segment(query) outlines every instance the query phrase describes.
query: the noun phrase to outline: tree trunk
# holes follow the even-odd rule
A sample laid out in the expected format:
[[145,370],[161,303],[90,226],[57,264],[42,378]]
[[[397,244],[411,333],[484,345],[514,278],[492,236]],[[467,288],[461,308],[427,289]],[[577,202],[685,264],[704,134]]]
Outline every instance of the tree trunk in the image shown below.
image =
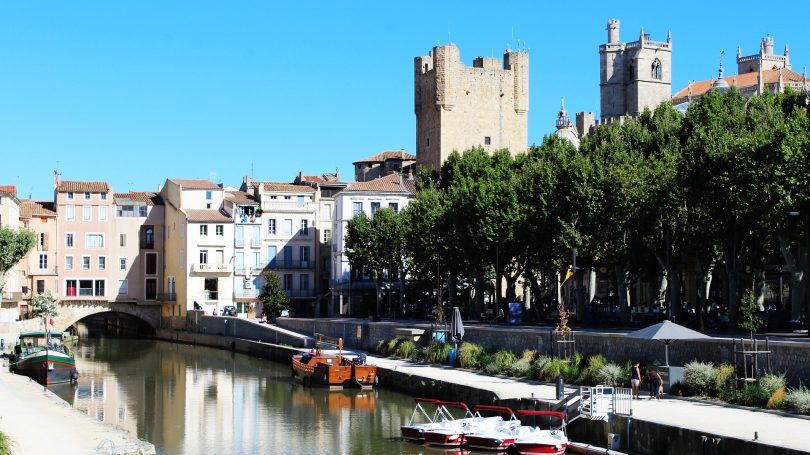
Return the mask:
[[484,295],[486,291],[485,279],[484,274],[483,268],[479,266],[475,268],[476,291],[474,310],[475,310],[475,316],[480,319],[481,315],[484,313]]
[[670,300],[670,315],[674,322],[683,322],[684,317],[683,312],[683,308],[681,296],[681,278],[680,271],[673,268],[669,273],[670,278],[669,282]]
[[666,304],[668,296],[669,280],[668,274],[669,272],[667,268],[666,261],[657,253],[655,257],[661,268],[661,272],[658,278],[658,290],[656,294],[656,303],[659,308],[665,309],[667,308]]
[[765,272],[764,268],[758,268],[754,270],[752,286],[756,301],[760,311],[764,311],[765,307],[764,303],[765,295],[765,289],[766,285],[765,280]]
[[375,275],[375,282],[376,306],[376,310],[373,316],[378,320],[380,319],[383,311],[382,286],[382,281],[379,275]]
[[578,269],[572,278],[576,280],[575,283],[576,312],[576,320],[580,322],[583,321],[584,315],[584,306],[585,308],[584,299],[584,295],[582,283],[584,276],[584,272],[582,269]]
[[629,289],[628,285],[629,277],[629,271],[617,265],[614,267],[617,287],[617,303],[621,315],[622,321],[626,322],[629,321],[630,312],[629,303]]
[[726,245],[725,258],[725,263],[727,278],[727,297],[729,316],[732,326],[736,326],[739,321],[738,311],[739,305],[739,279],[736,267],[736,246],[734,241],[729,240]]

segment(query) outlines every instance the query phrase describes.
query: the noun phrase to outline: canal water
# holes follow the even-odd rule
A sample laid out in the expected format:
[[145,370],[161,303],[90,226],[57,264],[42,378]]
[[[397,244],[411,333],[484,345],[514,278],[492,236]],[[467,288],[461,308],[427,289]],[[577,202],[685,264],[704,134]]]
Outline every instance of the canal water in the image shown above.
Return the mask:
[[330,391],[306,388],[293,382],[288,365],[217,349],[149,340],[89,339],[81,342],[76,349],[76,362],[80,375],[78,385],[60,385],[52,390],[76,408],[100,420],[123,428],[154,444],[159,455],[237,454],[438,454],[447,452],[401,442],[398,438],[400,426],[407,423],[413,408],[413,397],[385,390],[359,391]]

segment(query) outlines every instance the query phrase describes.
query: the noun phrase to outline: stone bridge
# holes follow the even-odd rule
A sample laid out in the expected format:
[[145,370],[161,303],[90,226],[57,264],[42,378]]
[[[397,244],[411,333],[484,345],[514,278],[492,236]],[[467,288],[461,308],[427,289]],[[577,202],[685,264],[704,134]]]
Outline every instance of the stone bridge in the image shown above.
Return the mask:
[[91,301],[63,301],[58,303],[58,316],[54,318],[55,324],[54,330],[63,331],[83,318],[97,314],[110,312],[117,313],[123,313],[141,319],[154,329],[160,328],[161,324],[161,304],[149,304],[145,305],[133,303],[115,302]]

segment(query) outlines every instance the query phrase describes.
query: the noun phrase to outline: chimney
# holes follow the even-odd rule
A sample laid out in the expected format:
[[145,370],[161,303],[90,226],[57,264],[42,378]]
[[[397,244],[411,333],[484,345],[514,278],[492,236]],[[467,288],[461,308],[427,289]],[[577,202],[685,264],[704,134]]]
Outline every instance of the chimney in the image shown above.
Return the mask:
[[299,171],[296,181],[296,183],[301,183],[304,181],[303,176],[303,172],[301,171]]
[[339,169],[340,168],[336,167],[335,177],[336,181],[340,181],[340,178]]
[[61,184],[61,174],[59,170],[55,170],[54,173],[54,189],[57,189],[60,184]]

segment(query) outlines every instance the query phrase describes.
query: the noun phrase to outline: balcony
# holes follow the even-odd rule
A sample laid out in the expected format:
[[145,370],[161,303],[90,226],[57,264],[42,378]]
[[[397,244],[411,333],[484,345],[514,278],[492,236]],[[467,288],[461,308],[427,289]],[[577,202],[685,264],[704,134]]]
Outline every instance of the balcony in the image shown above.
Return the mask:
[[257,298],[260,294],[260,290],[256,289],[236,289],[234,292],[234,298],[248,298],[252,299]]
[[314,289],[289,289],[284,291],[288,297],[293,298],[311,298],[315,297]]
[[249,270],[243,266],[239,266],[235,268],[234,274],[237,275],[247,275]]
[[157,300],[163,302],[175,302],[177,301],[177,297],[176,293],[172,292],[173,293],[158,293],[157,296]]
[[21,292],[13,292],[6,291],[2,292],[2,299],[5,301],[18,301],[23,300],[24,296],[25,295]]
[[245,240],[243,239],[236,238],[234,242],[234,246],[237,248],[244,248],[245,244]]
[[276,270],[281,269],[304,269],[309,270],[313,269],[314,265],[314,261],[305,260],[291,261],[277,260],[273,260],[268,264],[267,268]]
[[155,245],[154,241],[148,242],[149,241],[144,241],[142,240],[139,244],[140,249],[143,250],[150,250],[155,249]]
[[213,274],[226,275],[231,273],[231,267],[227,264],[207,264],[197,263],[192,265],[192,273],[207,274]]
[[251,248],[261,248],[262,244],[262,243],[261,239],[251,239],[250,244]]
[[204,292],[204,300],[207,302],[216,302],[218,299],[218,291],[214,291],[206,290]]
[[254,266],[251,270],[252,274],[255,275],[261,275],[264,270],[264,267],[262,266]]

